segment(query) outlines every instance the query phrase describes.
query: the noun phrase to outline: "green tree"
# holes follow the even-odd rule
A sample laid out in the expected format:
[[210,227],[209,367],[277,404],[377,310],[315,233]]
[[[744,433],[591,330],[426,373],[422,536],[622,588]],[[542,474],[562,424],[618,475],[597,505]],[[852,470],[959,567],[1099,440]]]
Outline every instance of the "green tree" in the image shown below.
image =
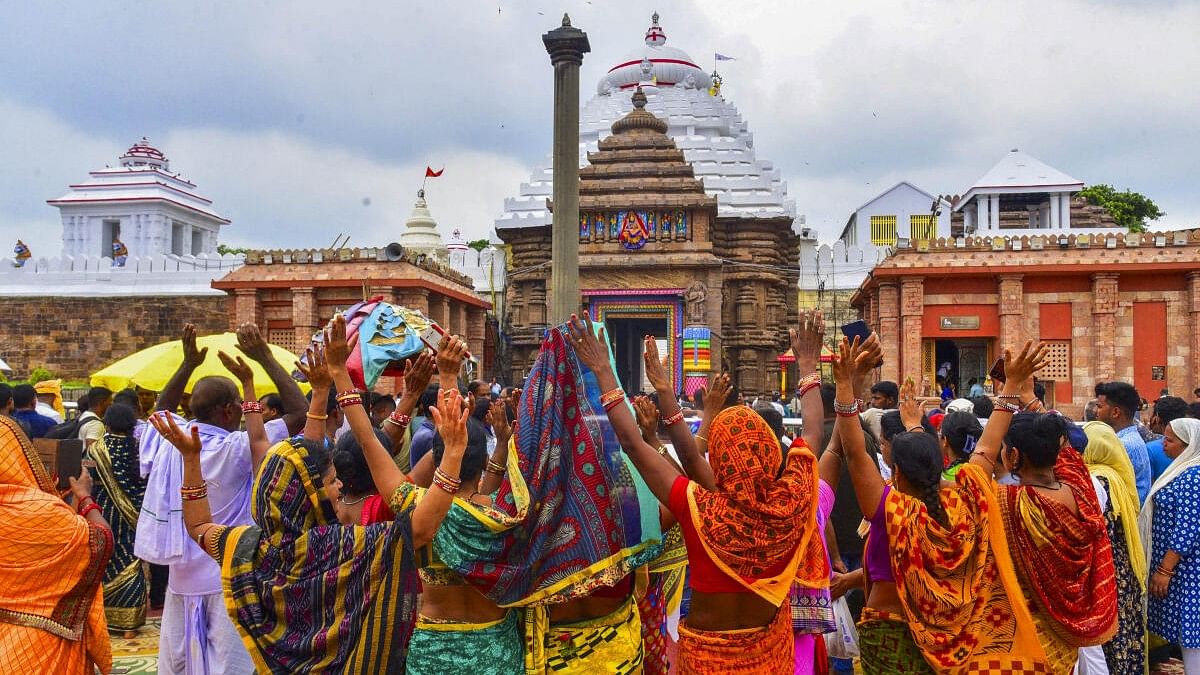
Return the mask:
[[1165,215],[1153,201],[1141,194],[1127,189],[1121,192],[1106,184],[1097,184],[1083,189],[1077,196],[1085,198],[1090,204],[1102,206],[1111,214],[1117,224],[1126,228],[1131,232],[1145,232],[1147,220],[1156,220]]
[[55,379],[55,375],[48,369],[42,366],[38,366],[33,368],[28,379],[28,384],[35,385],[40,382],[47,380]]
[[485,239],[480,239],[469,242],[467,245],[478,252],[481,252],[489,246],[490,244],[488,239],[484,238]]
[[246,248],[240,248],[230,247],[224,244],[218,244],[217,249],[217,253],[222,255],[231,254],[246,254],[250,249]]

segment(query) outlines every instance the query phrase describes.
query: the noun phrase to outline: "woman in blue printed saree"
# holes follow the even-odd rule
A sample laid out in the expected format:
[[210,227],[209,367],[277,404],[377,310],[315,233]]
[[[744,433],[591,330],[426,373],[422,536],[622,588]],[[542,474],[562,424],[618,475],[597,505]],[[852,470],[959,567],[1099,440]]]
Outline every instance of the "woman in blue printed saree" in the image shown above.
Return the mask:
[[106,619],[110,630],[125,631],[128,636],[145,624],[148,586],[142,563],[134,554],[134,541],[137,521],[146,485],[145,479],[141,477],[137,444],[132,435],[137,418],[136,412],[126,404],[114,403],[105,411],[104,422],[107,433],[87,450],[87,455],[96,465],[90,470],[95,484],[94,498],[112,529],[114,548],[104,575],[103,590]]

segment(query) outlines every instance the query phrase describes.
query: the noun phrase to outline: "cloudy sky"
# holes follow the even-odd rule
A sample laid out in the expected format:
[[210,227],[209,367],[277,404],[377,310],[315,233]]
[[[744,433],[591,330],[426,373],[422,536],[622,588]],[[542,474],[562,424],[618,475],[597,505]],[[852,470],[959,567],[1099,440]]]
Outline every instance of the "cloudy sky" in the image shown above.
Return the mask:
[[1164,222],[1199,225],[1200,107],[1199,3],[1143,0],[796,2],[611,2],[607,0],[403,2],[260,0],[236,2],[0,2],[0,21],[8,28],[0,56],[0,226],[8,240],[21,236],[39,255],[58,252],[61,232],[56,210],[45,204],[145,135],[234,222],[222,237],[229,244],[269,247],[327,246],[340,231],[352,234],[352,244],[379,244],[397,239],[427,164],[447,171],[428,187],[431,206],[445,233],[458,226],[471,238],[486,236],[504,201],[548,154],[551,138],[552,74],[539,36],[568,11],[593,44],[583,66],[581,90],[589,97],[602,73],[641,43],[650,12],[659,10],[670,45],[685,49],[706,69],[716,51],[739,58],[722,66],[726,97],[737,104],[755,134],[757,152],[781,168],[799,212],[827,238],[836,235],[851,209],[903,178],[937,193],[962,192],[1013,146],[1089,183],[1107,182],[1151,195],[1168,214]]

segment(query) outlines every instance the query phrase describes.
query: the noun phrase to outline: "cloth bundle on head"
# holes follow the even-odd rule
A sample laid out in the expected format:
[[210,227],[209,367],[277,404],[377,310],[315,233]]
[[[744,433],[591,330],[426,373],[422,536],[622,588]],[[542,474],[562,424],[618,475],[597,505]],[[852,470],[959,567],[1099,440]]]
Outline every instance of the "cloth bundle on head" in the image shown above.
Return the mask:
[[1152,555],[1154,495],[1189,469],[1200,465],[1200,420],[1192,418],[1180,418],[1169,423],[1171,430],[1185,445],[1183,452],[1175,458],[1159,478],[1154,482],[1138,516],[1138,523],[1142,544],[1148,561]]
[[52,379],[50,380],[44,380],[34,385],[35,392],[38,394],[49,394],[53,396],[50,406],[59,414],[65,414],[65,410],[61,391],[62,379]]
[[688,486],[689,510],[694,526],[710,557],[721,570],[776,607],[786,601],[793,581],[811,589],[828,585],[830,570],[816,518],[818,483],[815,458],[805,445],[794,446],[782,460],[777,439],[763,418],[746,406],[734,406],[719,413],[709,431],[709,457],[717,489],[710,491],[691,481]]
[[322,499],[317,461],[300,441],[286,440],[270,448],[254,483],[253,515],[256,525],[233,527],[217,537],[226,607],[260,672],[285,673],[300,672],[403,673],[407,645],[414,626],[418,585],[410,524],[415,494],[410,491],[392,496],[391,507],[397,515],[394,521],[366,526],[338,525],[328,502]]
[[1091,474],[1107,479],[1110,501],[1115,516],[1123,525],[1124,537],[1134,575],[1144,589],[1148,573],[1147,555],[1142,546],[1141,537],[1135,522],[1139,513],[1139,503],[1133,466],[1121,440],[1107,423],[1096,421],[1085,424],[1082,430],[1087,437],[1083,458]]

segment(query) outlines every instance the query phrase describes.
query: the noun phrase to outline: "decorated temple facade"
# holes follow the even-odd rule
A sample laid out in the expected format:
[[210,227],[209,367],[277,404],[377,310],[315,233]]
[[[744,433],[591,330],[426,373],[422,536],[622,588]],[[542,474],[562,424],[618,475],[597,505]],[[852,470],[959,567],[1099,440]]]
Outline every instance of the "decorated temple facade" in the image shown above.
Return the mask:
[[[707,193],[692,164],[668,133],[668,123],[646,110],[647,95],[638,87],[630,98],[633,110],[612,124],[612,135],[600,141],[580,173],[579,268],[583,312],[606,327],[616,355],[618,376],[627,392],[648,390],[643,371],[644,336],[653,334],[667,360],[677,390],[692,393],[714,372],[730,370],[742,390],[756,394],[778,387],[780,364],[776,357],[787,347],[779,329],[796,310],[798,244],[790,215],[758,218],[737,212],[721,215],[718,197]],[[528,372],[547,326],[550,269],[551,227],[540,224],[498,229],[499,236],[511,247],[512,265],[508,293],[511,381],[519,382]]]

